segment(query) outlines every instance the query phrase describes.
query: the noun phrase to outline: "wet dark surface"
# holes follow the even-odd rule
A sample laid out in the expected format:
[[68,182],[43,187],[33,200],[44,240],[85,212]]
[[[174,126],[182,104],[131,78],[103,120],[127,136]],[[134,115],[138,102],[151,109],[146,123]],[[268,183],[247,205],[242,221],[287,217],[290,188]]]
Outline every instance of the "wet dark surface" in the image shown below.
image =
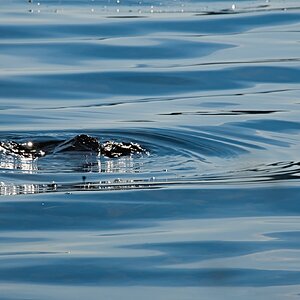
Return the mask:
[[94,155],[98,156],[103,155],[111,158],[115,157],[128,156],[136,154],[147,154],[147,150],[142,148],[138,143],[125,143],[121,142],[107,141],[102,144],[101,145],[97,138],[85,134],[81,134],[66,140],[51,140],[43,141],[35,140],[34,142],[31,140],[24,143],[19,143],[14,141],[0,142],[0,151],[7,157],[11,156],[16,159],[22,160],[27,159],[34,160],[40,157],[61,153],[69,152],[74,153],[84,153],[87,155]]

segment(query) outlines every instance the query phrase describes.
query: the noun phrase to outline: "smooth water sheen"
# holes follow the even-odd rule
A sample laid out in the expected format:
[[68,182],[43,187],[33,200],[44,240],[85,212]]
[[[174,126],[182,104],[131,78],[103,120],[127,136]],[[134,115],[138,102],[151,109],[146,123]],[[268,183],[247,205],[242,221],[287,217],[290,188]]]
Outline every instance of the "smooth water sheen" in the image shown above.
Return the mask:
[[69,152],[53,154],[32,160],[0,152],[0,300],[107,299],[177,299],[263,299],[298,299],[300,294],[300,3],[292,0],[250,1],[179,0],[175,1],[93,0],[7,0],[0,4],[0,141],[33,142],[67,140],[79,134],[88,134],[102,141],[135,142],[147,149],[148,153],[117,158],[109,158],[91,153]]

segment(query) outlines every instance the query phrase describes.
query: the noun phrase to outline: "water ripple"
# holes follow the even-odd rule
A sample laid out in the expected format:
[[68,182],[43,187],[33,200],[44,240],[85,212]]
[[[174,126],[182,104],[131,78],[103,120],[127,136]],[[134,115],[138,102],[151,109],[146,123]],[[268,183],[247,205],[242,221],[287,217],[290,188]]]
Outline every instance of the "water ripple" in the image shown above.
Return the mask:
[[299,185],[300,179],[300,142],[299,101],[300,79],[299,48],[299,0],[222,1],[190,0],[165,1],[135,0],[110,1],[10,0],[0,4],[0,141],[58,143],[80,134],[95,136],[100,141],[135,142],[147,149],[147,153],[116,158],[95,155],[89,152],[54,153],[32,160],[0,151],[0,299],[48,299],[105,299],[160,300],[223,299],[238,300],[293,299],[299,297],[300,275],[299,245],[300,227]]
[[[214,184],[222,182],[251,182],[280,181],[298,179],[300,170],[298,161],[286,162],[278,162],[276,155],[270,163],[267,159],[269,149],[276,147],[280,149],[291,148],[293,144],[271,135],[268,137],[257,134],[257,130],[297,134],[300,130],[299,123],[274,120],[270,121],[262,120],[254,122],[235,122],[213,127],[190,127],[174,129],[161,128],[156,130],[150,129],[107,130],[88,132],[103,142],[110,139],[116,141],[135,142],[140,144],[149,151],[149,155],[138,157],[128,157],[112,159],[100,157],[86,153],[56,153],[34,160],[18,158],[2,152],[1,159],[1,169],[5,172],[0,176],[2,194],[19,194],[49,192],[70,192],[78,190],[100,190],[157,188],[177,184]],[[78,133],[75,132],[39,134],[33,133],[34,139],[30,133],[25,136],[16,134],[6,136],[7,140],[41,142],[48,142],[67,139]],[[238,165],[231,163],[238,159],[253,156],[266,157],[265,164],[242,163]]]

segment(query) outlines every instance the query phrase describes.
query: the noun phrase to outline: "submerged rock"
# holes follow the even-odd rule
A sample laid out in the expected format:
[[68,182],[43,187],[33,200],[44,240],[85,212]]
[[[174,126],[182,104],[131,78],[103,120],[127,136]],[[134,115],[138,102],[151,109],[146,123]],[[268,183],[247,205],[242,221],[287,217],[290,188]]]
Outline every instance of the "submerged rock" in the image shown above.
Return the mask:
[[110,141],[104,142],[102,145],[97,138],[84,134],[80,134],[68,140],[56,141],[58,140],[42,142],[33,142],[19,143],[14,141],[0,142],[0,151],[6,154],[20,156],[18,157],[29,159],[35,159],[46,155],[64,152],[90,152],[99,155],[103,155],[110,158],[130,155],[135,154],[140,154],[148,152],[143,147],[136,143],[125,143]]

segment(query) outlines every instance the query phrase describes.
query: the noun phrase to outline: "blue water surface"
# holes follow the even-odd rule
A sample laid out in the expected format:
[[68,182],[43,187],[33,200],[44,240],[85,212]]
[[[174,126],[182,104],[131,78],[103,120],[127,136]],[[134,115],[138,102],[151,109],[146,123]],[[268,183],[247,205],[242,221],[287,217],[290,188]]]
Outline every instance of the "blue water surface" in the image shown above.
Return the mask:
[[138,143],[148,150],[144,154],[112,158],[79,152],[54,153],[34,160],[9,153],[0,148],[0,300],[81,299],[179,299],[270,299],[275,300],[300,298],[300,157],[300,62],[299,49],[300,7],[298,1],[289,0],[255,1],[179,0],[175,1],[43,0],[37,1],[9,0],[0,4],[0,142],[36,143],[68,140],[79,134],[89,134],[101,142],[109,141]]

